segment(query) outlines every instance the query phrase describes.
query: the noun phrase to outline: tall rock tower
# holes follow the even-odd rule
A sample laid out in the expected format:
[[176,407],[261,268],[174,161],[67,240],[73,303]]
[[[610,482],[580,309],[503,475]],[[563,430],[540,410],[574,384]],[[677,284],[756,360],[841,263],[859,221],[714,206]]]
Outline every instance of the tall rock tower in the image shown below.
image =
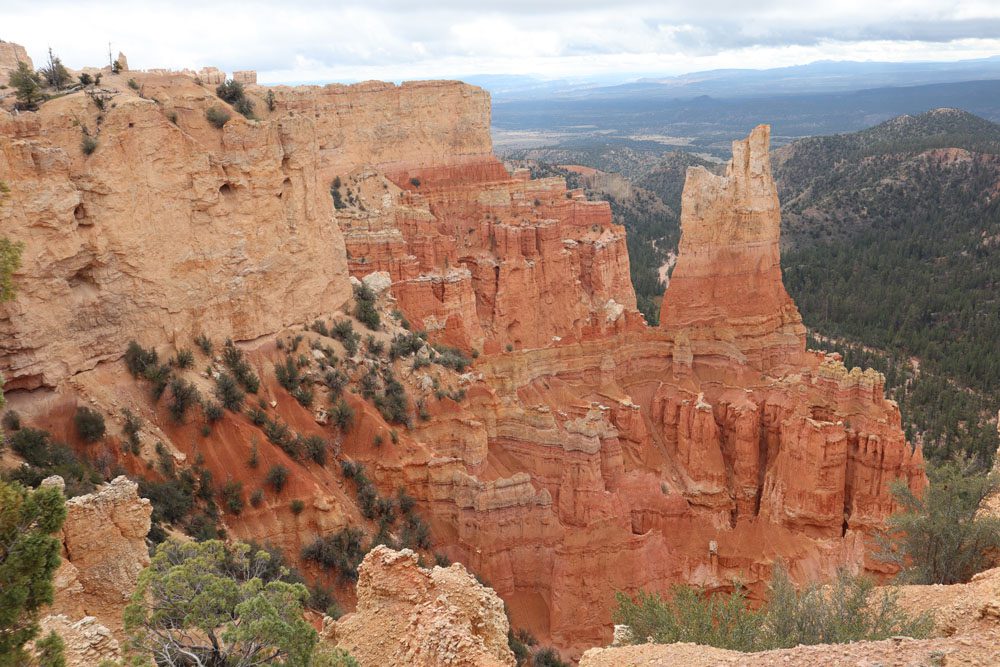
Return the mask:
[[733,157],[722,177],[697,166],[688,170],[682,198],[681,235],[678,260],[662,303],[660,326],[670,332],[681,349],[689,345],[692,355],[722,355],[762,371],[796,360],[805,350],[805,330],[798,310],[783,285],[780,264],[780,206],[768,156],[770,126],[760,124],[746,139],[733,142]]

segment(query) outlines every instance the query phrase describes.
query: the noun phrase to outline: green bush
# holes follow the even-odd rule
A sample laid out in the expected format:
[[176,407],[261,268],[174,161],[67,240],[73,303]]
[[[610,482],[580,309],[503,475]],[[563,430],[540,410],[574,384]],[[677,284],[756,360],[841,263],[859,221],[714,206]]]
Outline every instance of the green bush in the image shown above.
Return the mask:
[[21,426],[20,414],[13,410],[8,410],[3,416],[0,424],[7,432],[12,432],[20,430]]
[[188,349],[182,349],[178,351],[173,363],[177,368],[186,369],[193,367],[194,361],[194,356],[192,351]]
[[1000,518],[977,514],[983,500],[1000,488],[1000,476],[980,469],[971,461],[959,459],[942,464],[929,466],[927,470],[930,485],[919,498],[903,482],[892,484],[891,490],[902,511],[889,518],[886,534],[879,537],[881,551],[876,555],[882,560],[902,567],[901,578],[909,583],[930,584],[951,584],[965,582],[990,565],[989,553],[1000,548]]
[[208,401],[203,406],[204,413],[207,421],[210,423],[214,423],[221,419],[223,415],[223,409],[221,405],[212,401]]
[[244,507],[242,482],[233,480],[228,480],[221,490],[221,497],[227,510],[234,515],[239,515],[242,511]]
[[357,570],[366,552],[362,546],[364,534],[359,528],[347,527],[336,533],[317,538],[302,550],[302,558],[315,562],[327,569],[335,569],[338,573],[338,578],[343,582],[354,582],[357,578]]
[[328,443],[322,437],[315,435],[307,436],[303,441],[303,447],[306,454],[315,462],[320,465],[325,465],[327,459]]
[[213,343],[208,337],[203,334],[199,334],[195,339],[195,343],[206,356],[211,356],[213,352]]
[[231,114],[221,108],[213,106],[205,110],[205,116],[209,123],[219,130],[231,119]]
[[424,339],[412,332],[403,334],[396,334],[389,345],[389,358],[395,360],[401,357],[407,357],[418,352],[423,348],[425,343]]
[[405,388],[388,372],[385,378],[385,387],[384,394],[375,398],[375,404],[386,421],[392,423],[409,424],[409,406]]
[[459,372],[464,372],[467,367],[472,364],[472,360],[464,355],[461,351],[456,348],[437,344],[433,347],[439,354],[435,361],[441,365]]
[[232,372],[235,378],[248,393],[255,394],[258,392],[260,383],[259,379],[252,369],[243,352],[239,349],[231,339],[227,339],[224,346],[223,353],[223,362]]
[[533,657],[533,667],[571,667],[570,663],[563,661],[555,650],[547,647],[536,652]]
[[354,419],[354,410],[341,398],[336,405],[331,411],[330,416],[336,426],[345,432],[350,430]]
[[141,422],[138,416],[136,415],[127,408],[122,412],[124,420],[123,430],[127,438],[130,450],[133,454],[138,455],[140,442],[139,439],[139,433],[141,429]]
[[201,401],[201,396],[197,389],[192,383],[175,377],[170,381],[171,399],[168,405],[168,410],[175,422],[182,422],[188,409],[193,405]]
[[216,93],[219,98],[231,104],[243,99],[245,95],[243,84],[237,81],[230,79],[217,86]]
[[246,97],[244,88],[241,82],[233,80],[228,80],[216,87],[216,93],[219,98],[231,104],[237,112],[248,118],[253,118],[253,103],[250,99]]
[[92,154],[96,150],[98,143],[96,138],[84,132],[81,142],[81,149],[84,154],[88,156]]
[[16,70],[9,75],[9,83],[14,88],[19,108],[27,110],[35,109],[44,96],[41,91],[41,76],[34,71],[24,61],[18,61]]
[[768,602],[758,610],[749,608],[744,590],[739,586],[730,594],[708,595],[694,588],[680,585],[673,588],[671,599],[666,600],[658,594],[640,592],[634,600],[621,593],[616,595],[618,605],[613,614],[614,623],[628,625],[634,643],[644,643],[650,638],[657,643],[688,642],[747,652],[789,647],[801,644],[835,643],[885,639],[898,634],[918,638],[928,636],[933,626],[930,615],[911,616],[899,606],[895,594],[887,591],[875,595],[871,580],[841,573],[831,589],[814,583],[796,591],[782,567],[776,567],[769,589]]
[[137,378],[146,375],[147,370],[151,367],[155,367],[158,363],[158,356],[155,350],[151,348],[147,350],[139,345],[135,340],[129,342],[124,358],[127,368],[133,376]]
[[418,516],[414,514],[409,514],[406,519],[403,526],[401,536],[401,541],[404,546],[415,549],[431,549],[430,533],[428,525]]
[[245,396],[236,379],[229,372],[221,372],[216,379],[215,395],[222,405],[227,409],[234,412],[241,411]]
[[375,307],[376,295],[373,290],[362,284],[354,288],[355,307],[354,312],[354,316],[367,327],[372,330],[378,330],[381,324],[380,317]]
[[285,486],[289,476],[289,472],[288,468],[280,464],[276,464],[271,467],[266,474],[264,481],[274,489],[275,493],[280,493]]
[[53,442],[49,433],[43,430],[23,426],[21,429],[9,435],[8,440],[12,450],[27,462],[28,466],[21,466],[5,473],[4,478],[13,481],[18,481],[27,486],[37,486],[44,478],[57,474],[63,477],[66,484],[65,494],[67,498],[92,492],[96,483],[102,481],[102,477],[87,464],[79,459],[70,447],[62,443]]
[[273,559],[268,552],[255,552],[247,545],[214,541],[195,543],[170,540],[158,546],[149,565],[140,575],[136,590],[124,614],[124,626],[128,635],[129,663],[147,662],[155,655],[161,665],[242,665],[274,663],[270,656],[280,656],[287,665],[309,665],[318,634],[303,618],[304,604],[309,592],[304,585],[277,580],[265,581],[259,574]]
[[89,443],[96,442],[104,437],[106,430],[104,418],[102,414],[88,407],[82,406],[77,408],[74,418],[74,422],[76,430],[81,439]]
[[300,499],[293,499],[290,504],[290,508],[292,512],[296,516],[300,514],[304,511],[305,505],[304,501]]
[[258,488],[251,493],[250,499],[250,503],[252,507],[257,508],[263,503],[264,499],[264,491]]
[[344,388],[348,384],[349,380],[348,376],[342,370],[329,369],[324,376],[324,382],[330,390],[331,399],[340,397]]
[[[38,618],[42,609],[54,600],[53,577],[61,562],[60,554],[62,547],[58,535],[66,516],[65,499],[58,489],[50,487],[30,491],[21,485],[0,481],[0,583],[0,663],[11,666],[33,664],[30,655],[23,649],[24,645],[39,634]],[[48,653],[55,653],[57,648],[46,641],[41,648]]]

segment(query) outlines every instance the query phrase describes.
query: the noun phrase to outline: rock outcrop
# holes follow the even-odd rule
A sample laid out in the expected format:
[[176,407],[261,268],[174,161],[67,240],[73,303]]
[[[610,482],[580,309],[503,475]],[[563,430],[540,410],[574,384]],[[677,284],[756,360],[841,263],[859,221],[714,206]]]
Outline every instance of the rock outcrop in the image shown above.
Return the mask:
[[336,621],[325,619],[323,638],[347,650],[363,665],[422,667],[512,667],[516,662],[507,644],[508,625],[502,601],[493,591],[481,585],[460,564],[426,569],[419,566],[417,555],[410,550],[396,551],[379,545],[366,556],[359,569],[356,611]]
[[[61,534],[63,560],[55,575],[55,599],[51,610],[73,619],[93,617],[116,634],[122,627],[122,613],[136,586],[139,574],[149,562],[149,555],[145,540],[150,528],[151,505],[149,500],[138,497],[138,484],[123,476],[115,479],[94,493],[67,500],[67,514]],[[62,479],[56,477],[52,483],[62,484]]]
[[15,43],[0,40],[0,83],[7,84],[11,73],[17,70],[18,66],[18,62],[24,62],[33,70],[34,66],[24,47]]
[[103,626],[91,615],[75,621],[62,614],[45,616],[39,623],[41,629],[39,637],[44,637],[50,632],[54,632],[61,637],[65,645],[64,654],[66,667],[93,667],[108,661],[114,663],[121,659],[122,653],[119,642],[107,627]]
[[[219,131],[204,118],[207,108],[222,104],[209,89],[187,76],[131,73],[140,91],[125,86],[124,76],[106,77],[111,94],[104,112],[82,93],[46,103],[38,113],[14,117],[0,110],[0,172],[11,190],[0,207],[0,225],[13,241],[26,241],[17,299],[0,309],[0,363],[9,389],[52,387],[73,374],[122,355],[129,338],[166,347],[202,332],[214,338],[255,339],[339,308],[350,295],[342,235],[333,221],[330,182],[365,165],[376,165],[399,178],[418,173],[430,182],[436,174],[487,172],[506,179],[506,172],[490,153],[488,96],[480,89],[456,82],[368,83],[346,86],[275,88],[275,109],[258,122],[235,116]],[[79,149],[84,129],[99,142],[91,156]],[[261,96],[256,108],[268,108]]]
[[376,271],[387,272],[393,280],[392,290],[410,321],[443,343],[495,353],[504,349],[544,348],[554,340],[578,340],[587,330],[613,330],[636,316],[623,228],[612,223],[607,202],[589,202],[578,192],[568,191],[562,179],[529,180],[527,170],[510,175],[493,157],[484,156],[476,162],[453,170],[407,168],[386,179],[373,170],[344,178],[342,187],[354,199],[337,216],[346,239],[351,274],[360,277]]

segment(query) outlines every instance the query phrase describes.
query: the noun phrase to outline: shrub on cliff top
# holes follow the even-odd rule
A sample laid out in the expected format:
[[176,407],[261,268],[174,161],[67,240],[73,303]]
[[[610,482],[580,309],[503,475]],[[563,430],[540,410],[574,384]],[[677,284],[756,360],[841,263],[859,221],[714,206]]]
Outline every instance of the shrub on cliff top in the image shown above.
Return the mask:
[[952,584],[968,581],[975,574],[989,566],[988,554],[1000,547],[1000,518],[977,515],[981,502],[1000,487],[1000,475],[979,469],[972,460],[959,459],[927,468],[930,485],[919,498],[903,483],[897,482],[890,488],[902,511],[889,518],[886,535],[880,537],[881,552],[877,555],[880,559],[902,567],[901,579],[910,583],[927,584]]
[[634,643],[644,643],[649,638],[658,643],[690,642],[741,651],[759,651],[803,645],[885,639],[897,635],[918,638],[928,636],[934,625],[929,615],[912,616],[899,606],[895,594],[887,591],[875,593],[872,581],[864,577],[853,577],[841,572],[831,589],[814,583],[797,591],[782,567],[776,567],[769,589],[768,601],[758,610],[749,608],[744,590],[739,586],[729,595],[709,595],[695,588],[681,585],[673,587],[671,599],[667,600],[657,594],[642,592],[634,599],[619,592],[616,596],[618,605],[613,614],[614,623],[628,625]]
[[9,81],[14,88],[19,108],[27,110],[34,109],[43,98],[40,85],[41,81],[40,75],[32,70],[24,61],[18,61],[16,70],[10,74]]
[[246,97],[243,84],[237,81],[230,79],[219,85],[216,89],[216,93],[219,98],[231,104],[238,113],[248,118],[253,118],[253,101]]

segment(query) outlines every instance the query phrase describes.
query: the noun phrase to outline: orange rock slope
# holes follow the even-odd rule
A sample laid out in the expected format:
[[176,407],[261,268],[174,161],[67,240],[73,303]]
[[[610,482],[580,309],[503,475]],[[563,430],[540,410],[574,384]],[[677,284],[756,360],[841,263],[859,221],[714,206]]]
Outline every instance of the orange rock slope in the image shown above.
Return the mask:
[[[434,379],[405,361],[392,362],[413,401],[423,396],[428,417],[379,447],[371,442],[395,429],[353,390],[345,395],[358,414],[355,427],[339,443],[341,456],[363,462],[385,496],[404,486],[431,524],[434,548],[488,580],[509,606],[513,624],[565,649],[608,643],[615,590],[664,589],[676,581],[726,588],[735,577],[757,589],[779,557],[799,579],[830,575],[840,566],[869,569],[867,537],[893,509],[887,485],[898,478],[917,488],[925,483],[920,452],[905,442],[896,405],[884,398],[882,376],[805,349],[804,326],[780,279],[778,202],[768,163],[766,125],[734,145],[734,159],[724,178],[693,169],[684,192],[680,256],[664,301],[661,328],[649,328],[635,309],[623,229],[612,222],[608,204],[589,201],[557,179],[530,180],[524,172],[509,173],[490,152],[488,95],[458,82],[283,88],[248,87],[260,119],[233,118],[221,131],[208,125],[203,110],[222,103],[189,76],[132,73],[140,87],[138,94],[110,75],[115,102],[102,116],[96,152],[82,156],[75,118],[96,128],[95,106],[80,93],[45,104],[39,114],[0,115],[0,168],[11,193],[0,209],[4,233],[27,243],[17,301],[0,306],[0,364],[12,402],[30,419],[59,430],[81,396],[110,414],[129,404],[148,422],[140,456],[152,459],[153,440],[163,441],[182,463],[200,455],[217,480],[236,478],[253,489],[274,462],[293,470],[286,492],[225,521],[234,536],[278,543],[294,558],[311,538],[362,521],[337,466],[293,461],[244,416],[229,413],[201,439],[196,421],[174,426],[127,375],[119,360],[130,337],[170,354],[200,332],[240,340],[264,381],[261,396],[286,423],[306,435],[331,431],[274,383],[275,335],[341,308],[350,293],[349,279],[386,271],[390,286],[379,302],[384,314],[395,307],[430,339],[480,353],[469,373],[436,376],[466,389],[462,399],[433,398]],[[114,449],[128,470],[144,471],[143,462]],[[245,466],[251,447],[259,447],[259,467]],[[302,514],[289,510],[292,498],[309,500]]]

